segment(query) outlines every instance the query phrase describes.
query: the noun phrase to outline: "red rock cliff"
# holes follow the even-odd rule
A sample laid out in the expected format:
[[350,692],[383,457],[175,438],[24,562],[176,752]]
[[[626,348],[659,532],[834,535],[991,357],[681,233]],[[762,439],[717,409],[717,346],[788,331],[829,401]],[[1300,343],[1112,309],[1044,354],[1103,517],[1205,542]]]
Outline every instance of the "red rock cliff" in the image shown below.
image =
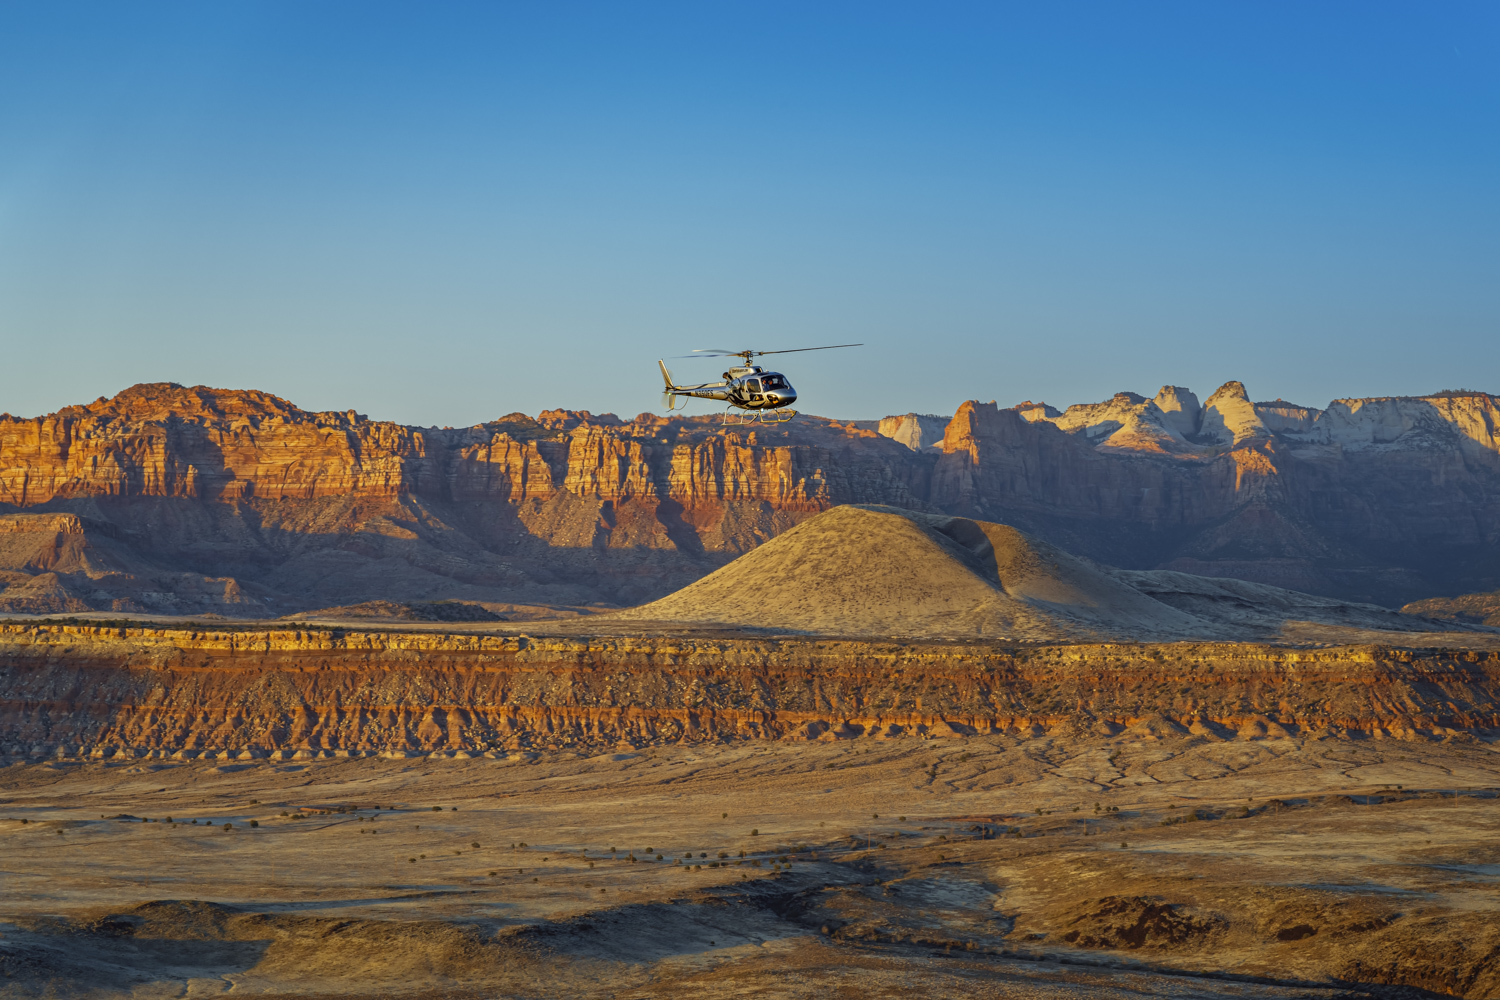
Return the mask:
[[[344,412],[311,413],[266,393],[151,384],[33,420],[0,415],[0,511],[16,519],[0,545],[0,611],[103,609],[272,613],[367,600],[455,599],[545,604],[636,603],[683,585],[815,512],[837,503],[866,502],[951,511],[1007,522],[1101,561],[1133,568],[1168,567],[1386,603],[1500,586],[1500,406],[1483,392],[1335,402],[1324,411],[1283,402],[1251,403],[1240,383],[1228,383],[1201,405],[1189,390],[1168,386],[1153,400],[1130,392],[1062,412],[1038,403],[1012,409],[971,402],[959,407],[937,448],[916,449],[881,435],[875,422],[842,422],[804,416],[782,427],[721,429],[717,417],[617,417],[565,411],[510,416],[469,428],[411,428]],[[80,517],[82,535],[65,540],[48,514]]]

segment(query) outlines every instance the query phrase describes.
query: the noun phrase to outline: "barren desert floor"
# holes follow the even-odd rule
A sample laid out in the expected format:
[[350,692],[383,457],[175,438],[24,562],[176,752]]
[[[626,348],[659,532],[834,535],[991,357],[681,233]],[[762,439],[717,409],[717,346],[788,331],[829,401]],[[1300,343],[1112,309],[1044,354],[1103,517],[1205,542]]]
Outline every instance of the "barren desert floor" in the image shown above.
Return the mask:
[[178,996],[733,997],[1380,997],[1500,994],[1500,755],[1488,743],[1194,734],[1142,725],[1121,733],[815,742],[748,741],[610,752],[257,761],[18,761],[0,769],[0,996]]

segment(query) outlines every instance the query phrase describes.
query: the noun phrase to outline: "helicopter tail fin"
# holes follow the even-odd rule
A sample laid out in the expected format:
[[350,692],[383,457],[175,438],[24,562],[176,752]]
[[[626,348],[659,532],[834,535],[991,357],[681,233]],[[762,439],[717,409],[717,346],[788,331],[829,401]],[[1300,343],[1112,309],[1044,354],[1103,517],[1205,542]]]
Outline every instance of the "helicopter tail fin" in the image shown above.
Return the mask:
[[673,379],[663,360],[659,360],[659,365],[664,381],[664,389],[662,397],[662,405],[665,410],[670,412],[676,409],[677,395],[674,391]]

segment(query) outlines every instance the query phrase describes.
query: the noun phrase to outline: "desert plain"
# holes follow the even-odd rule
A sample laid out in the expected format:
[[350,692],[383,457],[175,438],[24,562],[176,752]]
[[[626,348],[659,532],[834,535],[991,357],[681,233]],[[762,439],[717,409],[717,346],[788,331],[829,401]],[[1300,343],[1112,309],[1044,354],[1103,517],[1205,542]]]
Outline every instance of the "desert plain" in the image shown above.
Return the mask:
[[[368,634],[305,633],[294,660],[279,661],[248,631],[229,653],[223,635],[81,623],[9,625],[6,653],[16,725],[19,694],[59,732],[71,719],[99,742],[11,747],[0,777],[0,996],[893,997],[913,992],[956,997],[1393,997],[1500,996],[1500,759],[1482,727],[1450,725],[1456,708],[1493,711],[1491,651],[1318,646],[1068,645],[1002,652],[990,647],[823,643],[824,656],[765,646],[766,639],[531,639],[534,662],[515,649],[495,656],[551,680],[524,688],[511,676],[508,715],[483,713],[482,669],[451,652],[470,640],[452,633],[390,632],[381,651]],[[402,730],[340,729],[335,718],[359,715],[351,691],[374,688],[384,704],[403,670],[442,691],[469,690],[469,715],[410,712]],[[687,676],[700,671],[736,676],[787,711],[734,714],[735,683],[710,691]],[[266,721],[276,699],[344,706],[310,723],[320,739]],[[627,646],[638,686],[620,711],[600,707],[589,673],[623,692]],[[130,692],[97,675],[90,686],[67,679],[68,666],[136,678]],[[36,697],[42,683],[95,692],[87,703]],[[208,674],[254,677],[210,698]],[[917,686],[919,711],[878,708]],[[802,710],[792,692],[810,677],[817,697]],[[416,641],[438,644],[425,660],[398,655]],[[1226,722],[1246,696],[1264,712]],[[597,667],[598,649],[617,651],[613,668]],[[1235,667],[1227,648],[1264,662]],[[1178,660],[1201,671],[1186,684]],[[1337,693],[1319,683],[1342,670]]]
[[1500,761],[1489,744],[1178,731],[1142,725],[1107,738],[1076,733],[936,739],[671,746],[614,752],[182,762],[160,759],[18,762],[0,771],[5,995],[178,997],[222,994],[372,996],[403,992],[466,996],[896,996],[914,989],[946,996],[1494,996],[1500,922]]

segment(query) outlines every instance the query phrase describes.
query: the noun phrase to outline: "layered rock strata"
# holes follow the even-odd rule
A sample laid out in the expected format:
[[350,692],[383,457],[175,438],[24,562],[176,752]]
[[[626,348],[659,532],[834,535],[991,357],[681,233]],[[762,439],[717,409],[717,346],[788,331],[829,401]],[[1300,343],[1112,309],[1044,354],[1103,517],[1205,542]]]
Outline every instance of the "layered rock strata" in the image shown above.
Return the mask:
[[802,416],[782,427],[723,429],[715,417],[619,417],[564,411],[509,416],[468,428],[407,427],[343,411],[311,413],[267,393],[149,384],[36,419],[0,418],[0,612],[120,611],[261,616],[368,601],[461,600],[533,604],[636,604],[675,590],[815,513],[841,503],[871,503],[972,516],[1013,525],[1081,555],[1130,569],[1173,569],[1391,605],[1431,596],[1500,587],[1500,410],[1494,395],[1462,391],[1431,396],[1336,401],[1324,409],[1251,401],[1243,385],[1230,381],[1203,402],[1182,386],[1067,408],[964,403],[948,422],[918,414],[861,423]]
[[218,753],[289,751],[465,751],[735,739],[899,738],[1074,727],[1191,730],[1211,738],[1299,729],[1411,737],[1500,728],[1500,653],[1360,647],[1304,649],[1224,643],[1008,647],[780,640],[584,639],[309,630],[198,632],[106,627],[0,625],[0,750],[11,754]]

